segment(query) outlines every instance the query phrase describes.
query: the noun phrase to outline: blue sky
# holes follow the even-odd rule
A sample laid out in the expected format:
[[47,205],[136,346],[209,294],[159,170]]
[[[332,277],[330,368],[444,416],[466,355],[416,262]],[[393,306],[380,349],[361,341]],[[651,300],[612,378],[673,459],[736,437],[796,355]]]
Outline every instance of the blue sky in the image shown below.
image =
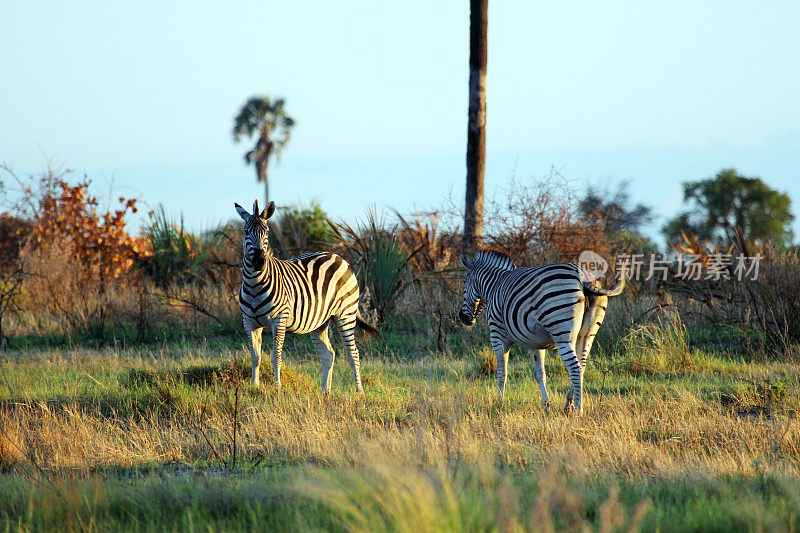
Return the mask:
[[[461,202],[465,172],[468,35],[468,1],[430,2],[87,2],[32,1],[0,3],[0,159],[22,174],[40,171],[49,157],[55,166],[88,173],[102,193],[112,182],[117,192],[137,196],[151,208],[161,203],[175,216],[182,214],[191,228],[203,229],[235,216],[233,201],[248,205],[264,192],[242,160],[247,144],[233,144],[230,132],[234,115],[248,97],[261,93],[284,97],[297,124],[281,163],[271,169],[271,192],[278,204],[303,203],[315,197],[334,218],[355,219],[370,203],[406,211],[436,207],[450,191]],[[490,4],[487,100],[487,195],[504,187],[513,173],[519,179],[542,177],[554,166],[580,188],[631,179],[633,200],[653,205],[660,217],[648,232],[655,235],[665,218],[681,207],[681,182],[711,176],[723,167],[734,167],[790,194],[800,217],[800,68],[800,3],[795,1],[545,2],[495,0]]]

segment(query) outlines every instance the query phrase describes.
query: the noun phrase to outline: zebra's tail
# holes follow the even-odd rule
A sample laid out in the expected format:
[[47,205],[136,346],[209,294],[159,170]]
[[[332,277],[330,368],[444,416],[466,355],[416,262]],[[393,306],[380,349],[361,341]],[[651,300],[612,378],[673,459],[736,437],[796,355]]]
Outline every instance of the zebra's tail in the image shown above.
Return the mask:
[[624,270],[618,277],[616,286],[610,289],[596,287],[590,282],[584,281],[583,284],[584,290],[587,290],[597,295],[602,295],[610,297],[617,296],[622,293],[626,283],[626,278]]
[[356,316],[356,325],[361,331],[363,335],[363,339],[367,340],[375,336],[380,338],[381,335],[378,329],[373,325],[368,322],[361,316],[359,311]]

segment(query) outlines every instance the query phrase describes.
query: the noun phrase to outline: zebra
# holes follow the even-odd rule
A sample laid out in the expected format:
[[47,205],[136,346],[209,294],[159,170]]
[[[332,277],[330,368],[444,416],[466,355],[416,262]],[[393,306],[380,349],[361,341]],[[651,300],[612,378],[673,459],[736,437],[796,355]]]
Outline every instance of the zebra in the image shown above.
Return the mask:
[[258,386],[261,354],[262,328],[269,327],[272,332],[274,348],[271,355],[275,386],[281,386],[280,372],[284,339],[287,332],[301,334],[309,333],[322,362],[322,390],[330,392],[335,354],[328,337],[328,325],[332,320],[338,329],[349,358],[357,392],[363,392],[360,373],[360,357],[355,342],[354,330],[357,325],[368,334],[378,334],[377,329],[362,318],[358,310],[359,288],[357,280],[348,263],[336,254],[325,252],[308,253],[289,260],[281,260],[274,257],[268,241],[269,230],[267,221],[275,212],[275,203],[270,201],[260,214],[255,200],[252,215],[236,203],[236,211],[245,222],[244,227],[242,274],[243,278],[239,295],[239,304],[245,330],[249,333],[252,364],[251,382]]
[[595,336],[604,318],[609,297],[621,294],[625,284],[624,272],[614,289],[604,289],[593,286],[580,266],[572,263],[559,263],[533,268],[516,268],[514,261],[504,253],[482,250],[471,260],[462,254],[461,261],[467,271],[464,282],[464,301],[458,317],[467,326],[473,325],[478,315],[485,309],[490,332],[490,343],[497,358],[497,376],[500,399],[504,396],[510,347],[516,343],[532,350],[535,377],[540,389],[545,410],[549,412],[550,402],[547,390],[544,365],[546,349],[556,348],[571,379],[571,386],[564,409],[565,413],[582,414],[583,379],[586,362]]

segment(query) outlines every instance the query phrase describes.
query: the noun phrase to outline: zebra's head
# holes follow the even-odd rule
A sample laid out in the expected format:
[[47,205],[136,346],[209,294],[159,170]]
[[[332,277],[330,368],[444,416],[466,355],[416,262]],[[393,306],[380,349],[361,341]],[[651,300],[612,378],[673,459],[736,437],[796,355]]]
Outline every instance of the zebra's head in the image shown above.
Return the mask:
[[266,221],[274,214],[275,208],[275,202],[270,202],[260,214],[259,212],[257,199],[253,205],[253,214],[249,213],[243,208],[239,204],[235,204],[236,211],[245,222],[244,227],[243,254],[244,268],[249,269],[254,272],[259,272],[265,267],[267,257],[272,254],[268,242],[269,229]]
[[464,325],[470,326],[474,325],[479,314],[484,310],[486,303],[484,299],[480,296],[474,265],[474,261],[463,255],[461,257],[461,263],[467,270],[464,282],[464,299],[462,307],[459,314],[459,318]]

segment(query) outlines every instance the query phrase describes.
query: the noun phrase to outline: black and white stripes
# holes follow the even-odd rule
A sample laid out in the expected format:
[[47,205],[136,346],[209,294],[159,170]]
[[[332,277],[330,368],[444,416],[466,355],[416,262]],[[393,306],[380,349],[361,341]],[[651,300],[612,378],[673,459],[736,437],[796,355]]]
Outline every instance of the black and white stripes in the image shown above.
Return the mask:
[[611,290],[597,288],[590,283],[577,264],[560,263],[534,268],[517,268],[509,257],[496,252],[480,251],[472,261],[462,255],[462,263],[467,270],[464,292],[464,301],[459,317],[466,326],[474,324],[477,316],[485,307],[490,331],[490,341],[497,358],[497,376],[500,395],[504,395],[509,349],[515,343],[533,349],[534,371],[545,405],[549,406],[544,367],[545,349],[556,348],[570,376],[572,384],[564,411],[576,411],[579,415],[582,411],[582,393],[584,369],[595,336],[603,320],[608,303],[608,297],[620,294],[624,287],[624,275],[617,287]]
[[260,215],[255,201],[252,215],[235,203],[236,210],[244,220],[243,279],[239,297],[244,326],[251,335],[252,383],[259,384],[262,328],[270,326],[274,341],[272,361],[276,386],[280,386],[280,371],[285,333],[310,333],[316,349],[322,361],[322,388],[329,392],[335,354],[328,338],[328,325],[331,318],[337,327],[350,360],[357,391],[361,391],[360,358],[355,342],[354,332],[357,325],[371,333],[377,332],[374,327],[365,322],[358,313],[359,291],[357,280],[347,262],[335,254],[323,252],[308,254],[286,261],[273,257],[268,241],[268,220],[274,212],[275,204],[271,201]]

